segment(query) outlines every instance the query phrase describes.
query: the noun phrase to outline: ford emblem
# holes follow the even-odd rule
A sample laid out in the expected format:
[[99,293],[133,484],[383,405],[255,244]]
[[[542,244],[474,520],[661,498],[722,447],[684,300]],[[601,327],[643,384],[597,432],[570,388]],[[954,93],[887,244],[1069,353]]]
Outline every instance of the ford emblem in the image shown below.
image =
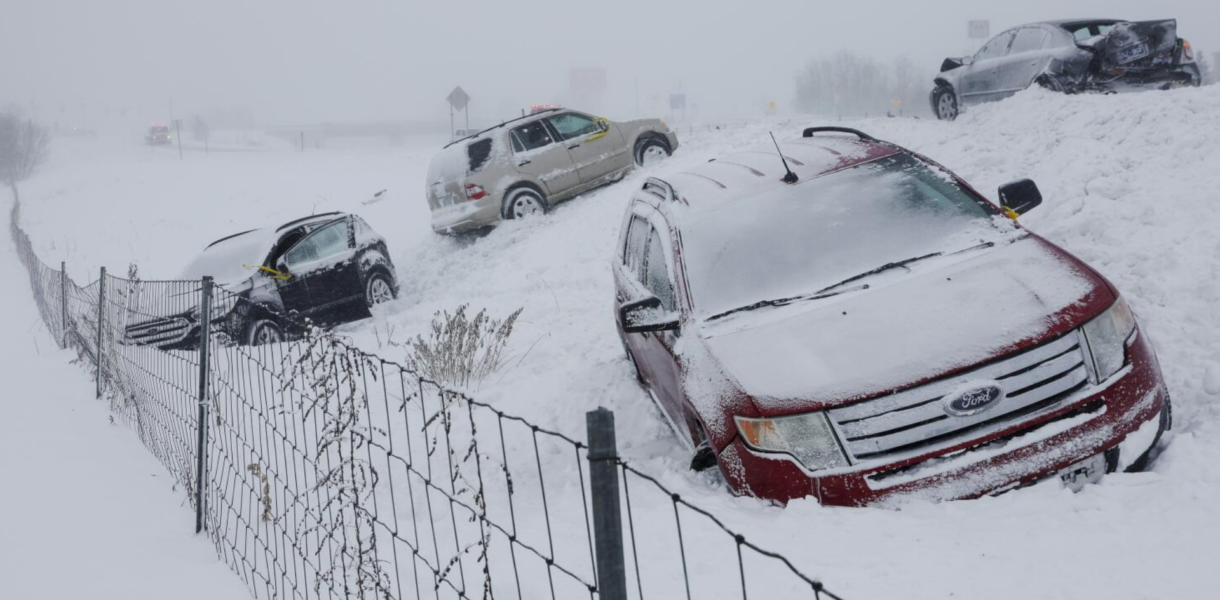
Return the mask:
[[943,407],[946,413],[952,416],[961,417],[971,416],[984,412],[1000,402],[1005,396],[1004,390],[996,383],[979,387],[975,387],[967,390],[946,396],[943,402]]

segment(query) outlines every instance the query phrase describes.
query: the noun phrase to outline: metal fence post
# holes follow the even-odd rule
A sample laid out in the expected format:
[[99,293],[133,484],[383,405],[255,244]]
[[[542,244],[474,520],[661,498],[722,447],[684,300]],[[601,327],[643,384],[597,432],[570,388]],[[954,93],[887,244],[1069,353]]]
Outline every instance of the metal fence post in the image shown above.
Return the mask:
[[62,344],[64,348],[68,348],[69,342],[68,310],[67,291],[66,261],[61,261],[61,275],[60,279],[61,289],[61,310]]
[[587,413],[588,459],[590,463],[590,478],[596,553],[597,581],[601,600],[627,600],[626,574],[623,541],[614,414],[603,407]]
[[196,534],[200,533],[204,527],[204,512],[206,465],[209,386],[209,357],[212,307],[213,277],[205,276],[202,280],[202,290],[199,309],[200,321],[199,362],[199,383],[197,427],[196,512]]
[[103,265],[100,270],[98,300],[97,326],[96,349],[96,365],[97,369],[96,392],[96,397],[101,398],[103,387],[103,337],[104,313],[106,282],[106,269]]

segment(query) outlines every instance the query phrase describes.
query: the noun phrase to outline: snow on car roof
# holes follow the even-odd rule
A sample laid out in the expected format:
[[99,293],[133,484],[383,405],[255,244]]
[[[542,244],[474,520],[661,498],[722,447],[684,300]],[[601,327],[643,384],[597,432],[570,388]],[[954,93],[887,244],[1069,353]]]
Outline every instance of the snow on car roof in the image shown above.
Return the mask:
[[[754,149],[731,154],[685,170],[663,174],[659,177],[674,187],[676,212],[699,212],[756,196],[768,190],[789,185],[780,180],[786,172],[774,145],[764,145]],[[788,165],[800,179],[796,185],[839,170],[895,154],[901,151],[898,147],[884,143],[862,140],[851,137],[832,135],[784,141],[779,144]]]

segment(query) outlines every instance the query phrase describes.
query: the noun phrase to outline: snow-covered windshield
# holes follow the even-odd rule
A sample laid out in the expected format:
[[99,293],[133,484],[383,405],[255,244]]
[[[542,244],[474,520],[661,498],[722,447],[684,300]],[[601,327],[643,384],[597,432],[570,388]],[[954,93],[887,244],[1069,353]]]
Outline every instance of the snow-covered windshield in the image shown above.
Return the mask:
[[683,228],[683,254],[695,308],[704,318],[763,301],[809,294],[885,264],[939,252],[950,253],[1004,237],[991,221],[997,209],[958,186],[948,175],[903,152],[807,182],[725,204],[699,215]]
[[184,269],[179,278],[183,280],[192,280],[211,275],[218,285],[227,285],[239,283],[250,277],[255,272],[253,268],[244,265],[260,265],[266,258],[276,238],[274,230],[264,229],[243,233],[217,242],[207,248],[201,253]]

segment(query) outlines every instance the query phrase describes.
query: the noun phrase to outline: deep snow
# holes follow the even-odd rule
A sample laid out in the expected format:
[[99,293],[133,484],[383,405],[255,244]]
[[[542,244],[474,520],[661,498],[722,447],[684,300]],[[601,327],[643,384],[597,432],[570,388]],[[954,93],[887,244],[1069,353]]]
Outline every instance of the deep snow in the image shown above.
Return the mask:
[[[1096,267],[1122,290],[1155,344],[1175,403],[1175,429],[1152,473],[1111,476],[1075,495],[1053,483],[973,502],[906,504],[901,510],[828,508],[803,500],[781,509],[755,499],[730,497],[716,477],[687,472],[688,455],[634,379],[613,329],[610,261],[626,201],[648,172],[636,172],[621,183],[585,195],[534,221],[508,223],[484,238],[457,240],[432,235],[423,193],[428,160],[444,140],[414,140],[407,149],[191,154],[181,162],[175,152],[65,140],[57,147],[53,165],[25,188],[26,223],[46,262],[67,259],[72,275],[86,281],[101,263],[116,271],[135,259],[144,278],[175,275],[209,240],[325,209],[351,210],[365,217],[389,242],[402,284],[402,296],[372,319],[341,328],[362,345],[396,360],[404,357],[403,341],[427,330],[432,313],[467,303],[501,317],[522,306],[507,368],[481,385],[476,397],[551,428],[583,438],[584,412],[601,405],[616,410],[620,450],[629,461],[744,532],[754,542],[781,552],[846,598],[1206,598],[1220,585],[1220,510],[1220,362],[1216,340],[1220,339],[1220,213],[1220,87],[1118,96],[1060,96],[1034,90],[1007,101],[973,110],[954,123],[900,119],[871,119],[844,123],[916,150],[949,167],[994,200],[998,185],[1027,176],[1038,180],[1047,201],[1021,222]],[[656,172],[699,162],[768,140],[766,131],[795,138],[802,127],[827,121],[810,117],[683,136],[681,151]],[[649,531],[649,554],[641,555],[648,582],[679,594],[671,505],[656,496],[654,505],[635,511],[636,529]],[[694,594],[712,598],[732,589],[737,575],[718,559],[733,559],[731,542],[696,532],[691,568],[699,578]],[[10,352],[29,351],[29,340],[10,336]],[[390,199],[366,206],[361,202],[385,187]]]

